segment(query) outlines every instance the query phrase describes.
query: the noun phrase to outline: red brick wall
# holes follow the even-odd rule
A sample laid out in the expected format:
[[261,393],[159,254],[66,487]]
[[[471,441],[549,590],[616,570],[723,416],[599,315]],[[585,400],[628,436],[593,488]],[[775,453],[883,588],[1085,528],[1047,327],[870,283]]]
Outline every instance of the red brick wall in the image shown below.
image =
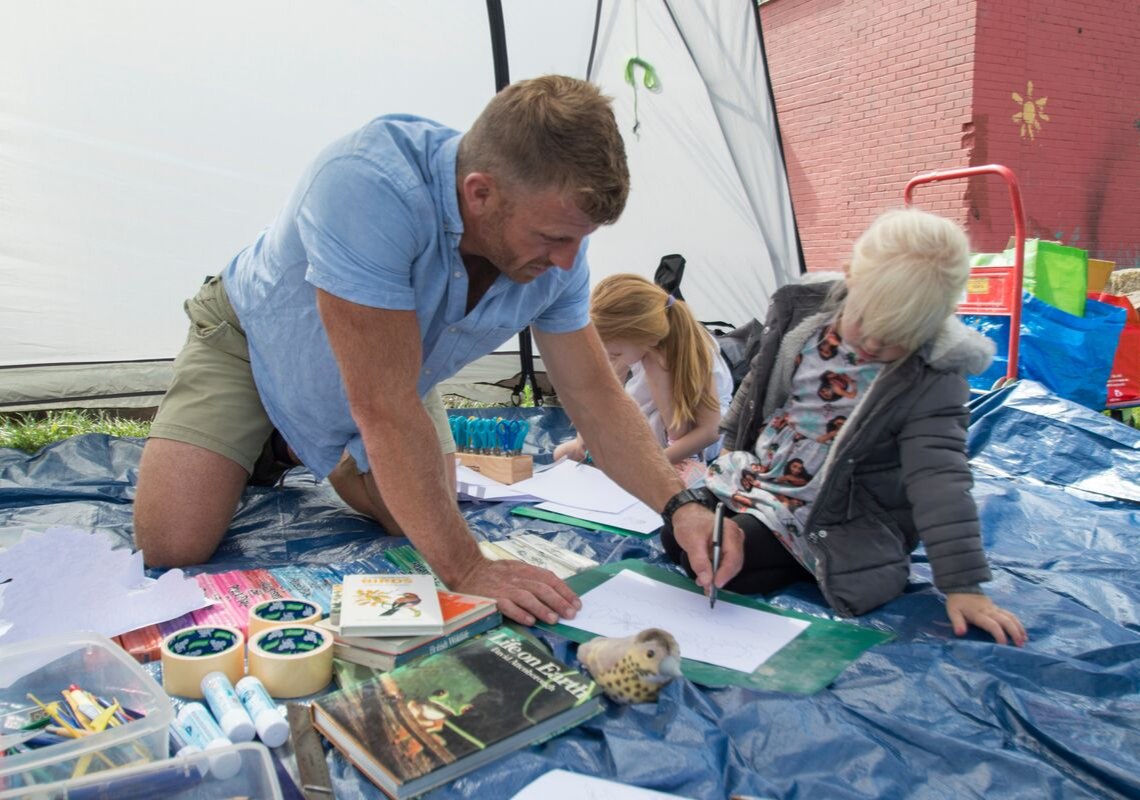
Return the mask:
[[[773,0],[761,6],[762,24],[798,225],[809,269],[835,269],[846,259],[854,239],[881,210],[901,204],[904,185],[917,173],[969,164],[963,138],[969,132],[976,4],[974,0]],[[965,182],[920,189],[917,197],[922,205],[965,223]]]
[[[882,209],[899,203],[904,183],[915,174],[936,169],[999,163],[1009,166],[1020,180],[1030,236],[1058,239],[1129,268],[1140,264],[1140,1],[1088,0],[1078,3],[987,0],[772,0],[761,6],[762,24],[799,228],[809,269],[828,269],[840,264],[857,234]],[[919,188],[918,202],[966,224],[976,250],[1000,250],[1013,232],[1008,193],[998,177]],[[1025,128],[1012,118],[1031,100],[1036,124]]]
[[[1021,186],[1030,235],[1056,239],[1089,250],[1091,256],[1117,261],[1120,267],[1140,267],[1140,101],[1140,4],[1134,0],[1084,0],[1080,3],[1038,3],[1025,0],[978,0],[977,52],[975,58],[974,115],[977,128],[973,163],[1002,163],[1014,170]],[[1001,248],[1013,230],[1007,195],[999,182],[970,187],[971,238],[986,250]],[[1033,83],[1033,132],[1012,118],[1029,100],[1029,81]]]

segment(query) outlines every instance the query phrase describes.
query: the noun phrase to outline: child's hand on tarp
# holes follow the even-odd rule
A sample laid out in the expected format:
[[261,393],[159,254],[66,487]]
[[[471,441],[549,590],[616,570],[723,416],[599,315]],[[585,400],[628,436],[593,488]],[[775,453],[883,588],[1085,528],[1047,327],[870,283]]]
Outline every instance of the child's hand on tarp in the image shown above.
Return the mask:
[[1022,646],[1028,640],[1026,630],[1016,615],[998,606],[985,594],[949,593],[946,602],[947,613],[957,636],[964,636],[970,624],[989,632],[1000,645],[1010,642],[1017,646]]

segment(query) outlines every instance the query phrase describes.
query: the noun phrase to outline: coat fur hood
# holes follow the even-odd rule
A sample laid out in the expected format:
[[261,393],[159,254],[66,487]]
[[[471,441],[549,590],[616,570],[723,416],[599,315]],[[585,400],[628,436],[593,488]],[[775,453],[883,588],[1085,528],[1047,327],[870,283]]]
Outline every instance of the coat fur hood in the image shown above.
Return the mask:
[[941,371],[951,371],[979,375],[987,369],[993,360],[996,350],[996,343],[978,331],[967,326],[955,317],[950,317],[944,324],[934,339],[924,347],[924,357],[931,367]]

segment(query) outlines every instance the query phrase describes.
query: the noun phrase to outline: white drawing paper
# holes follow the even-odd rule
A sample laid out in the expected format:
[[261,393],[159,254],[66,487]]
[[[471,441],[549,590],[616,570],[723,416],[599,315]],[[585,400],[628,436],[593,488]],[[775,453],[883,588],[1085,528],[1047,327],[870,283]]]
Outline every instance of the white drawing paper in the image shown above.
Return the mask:
[[604,636],[624,637],[651,627],[661,628],[671,633],[679,644],[682,657],[750,673],[754,671],[809,626],[806,621],[720,601],[710,610],[708,597],[659,582],[628,570],[623,571],[581,596],[582,608],[568,625]]
[[41,533],[28,532],[21,540],[0,553],[0,644],[6,645],[34,638],[83,629],[111,636],[169,620],[212,604],[196,581],[175,568],[154,579],[145,577],[142,553],[115,547],[107,535],[68,527],[53,527]]
[[588,776],[559,769],[547,772],[523,788],[512,800],[660,800],[666,798],[676,798],[680,796],[620,783],[592,776]]
[[514,490],[531,494],[543,500],[579,509],[586,509],[610,513],[622,512],[638,502],[637,498],[620,487],[598,468],[564,458],[532,477],[512,485]]
[[457,462],[457,494],[461,500],[468,499],[490,501],[532,502],[542,499],[533,495],[521,492],[511,487],[461,464]]

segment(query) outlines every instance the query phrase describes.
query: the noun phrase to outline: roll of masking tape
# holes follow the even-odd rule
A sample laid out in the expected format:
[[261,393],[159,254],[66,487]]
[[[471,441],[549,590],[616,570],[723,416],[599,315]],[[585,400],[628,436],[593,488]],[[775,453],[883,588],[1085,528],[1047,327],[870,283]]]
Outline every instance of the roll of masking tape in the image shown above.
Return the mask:
[[249,646],[249,673],[259,678],[273,698],[295,698],[312,694],[326,687],[332,679],[333,638],[331,634],[313,626],[297,625],[268,628],[252,637]]
[[206,674],[215,671],[222,671],[233,683],[243,677],[245,668],[244,637],[238,629],[226,626],[196,626],[177,631],[166,637],[161,646],[161,657],[163,684],[168,693],[193,698],[202,698],[201,681]]
[[320,620],[323,614],[321,607],[305,600],[291,598],[281,598],[259,602],[251,607],[249,613],[248,634],[250,639],[263,630],[273,627],[300,625],[311,625]]

